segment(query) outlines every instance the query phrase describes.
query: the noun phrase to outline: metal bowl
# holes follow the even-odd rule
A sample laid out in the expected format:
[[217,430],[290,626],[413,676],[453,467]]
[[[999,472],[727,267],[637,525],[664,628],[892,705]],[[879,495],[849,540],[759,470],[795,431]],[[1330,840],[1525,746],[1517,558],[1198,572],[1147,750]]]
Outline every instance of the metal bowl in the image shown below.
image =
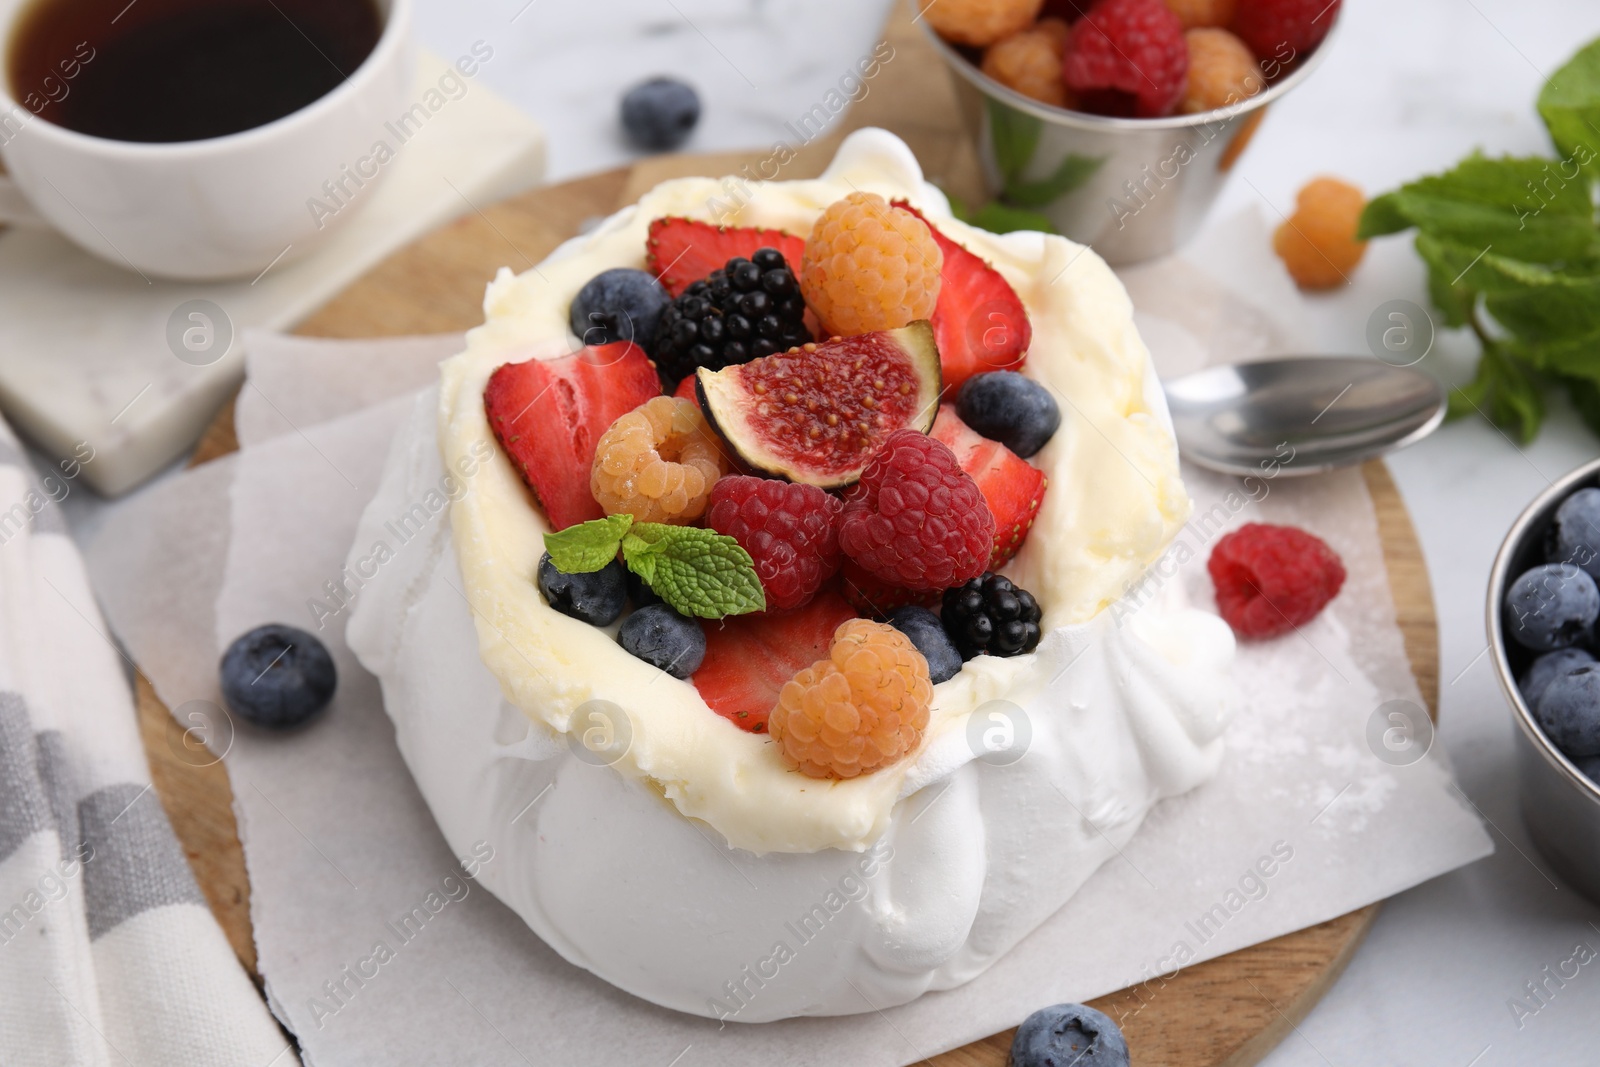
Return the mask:
[[921,21],[923,31],[950,68],[966,128],[975,139],[988,193],[1010,204],[1044,214],[1062,235],[1093,248],[1110,264],[1124,264],[1169,254],[1196,233],[1268,106],[1308,78],[1328,48],[1338,23],[1310,54],[1299,58],[1291,53],[1270,61],[1294,68],[1254,96],[1228,107],[1198,114],[1146,119],[1107,117],[1053,107],[1021,95],[985,75],[978,66]]
[[1487,632],[1495,669],[1517,722],[1516,742],[1522,816],[1533,841],[1559,875],[1592,900],[1600,901],[1600,785],[1589,779],[1542,733],[1515,680],[1537,654],[1507,643],[1503,630],[1503,599],[1510,584],[1528,568],[1544,561],[1544,536],[1559,505],[1572,491],[1600,485],[1600,459],[1572,471],[1541,493],[1516,520],[1497,555],[1490,577],[1487,604]]

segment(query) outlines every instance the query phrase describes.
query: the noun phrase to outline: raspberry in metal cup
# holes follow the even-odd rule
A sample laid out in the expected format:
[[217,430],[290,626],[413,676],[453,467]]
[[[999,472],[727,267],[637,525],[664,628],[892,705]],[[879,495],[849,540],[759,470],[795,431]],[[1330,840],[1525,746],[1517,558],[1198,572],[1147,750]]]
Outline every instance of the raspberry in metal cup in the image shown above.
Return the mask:
[[[921,21],[929,41],[949,66],[965,126],[974,139],[988,195],[1011,207],[1042,214],[1060,234],[1092,248],[1110,264],[1132,263],[1169,254],[1197,233],[1235,162],[1255,132],[1266,108],[1308,78],[1330,45],[1331,32],[1309,48],[1297,49],[1298,35],[1259,59],[1267,84],[1261,91],[1212,110],[1147,117],[1123,117],[1070,110],[1027,96],[985,72],[974,49],[951,43],[937,33],[930,16]],[[1117,49],[1105,48],[1105,72],[1080,59],[1081,77],[1116,80]],[[1172,99],[1145,100],[1146,108],[1177,107],[1184,97],[1186,77],[1176,79]]]

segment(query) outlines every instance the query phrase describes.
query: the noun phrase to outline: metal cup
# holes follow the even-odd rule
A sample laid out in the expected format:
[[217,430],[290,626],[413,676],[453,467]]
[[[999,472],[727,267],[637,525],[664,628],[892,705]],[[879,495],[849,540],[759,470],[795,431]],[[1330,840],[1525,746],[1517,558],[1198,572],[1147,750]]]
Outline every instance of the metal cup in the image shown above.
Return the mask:
[[1588,778],[1546,737],[1523,698],[1515,676],[1535,654],[1507,645],[1503,625],[1504,597],[1511,583],[1527,569],[1544,561],[1544,535],[1560,503],[1577,489],[1600,485],[1600,459],[1580,467],[1543,491],[1516,520],[1498,553],[1490,576],[1487,607],[1487,630],[1495,668],[1519,729],[1515,731],[1522,817],[1536,846],[1562,878],[1593,900],[1600,901],[1600,785]]
[[1297,56],[1287,44],[1261,64],[1269,78],[1293,63],[1295,68],[1253,97],[1207,113],[1146,119],[1108,117],[1061,109],[1027,98],[991,79],[959,51],[939,37],[924,21],[923,30],[950,67],[965,126],[974,138],[988,193],[1011,205],[1042,213],[1062,235],[1092,248],[1110,264],[1125,264],[1168,254],[1194,236],[1269,105],[1306,79],[1329,46],[1327,37],[1309,55]]

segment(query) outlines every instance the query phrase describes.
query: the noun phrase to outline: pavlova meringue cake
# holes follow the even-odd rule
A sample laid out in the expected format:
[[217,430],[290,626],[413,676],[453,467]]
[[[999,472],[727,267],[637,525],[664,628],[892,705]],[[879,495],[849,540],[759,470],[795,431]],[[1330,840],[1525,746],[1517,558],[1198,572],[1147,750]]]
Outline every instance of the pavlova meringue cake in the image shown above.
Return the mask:
[[[395,440],[381,487],[365,514],[351,558],[382,537],[383,524],[432,492],[451,497],[451,520],[391,559],[363,589],[347,635],[362,663],[379,677],[400,748],[451,847],[488,840],[498,853],[479,878],[567,960],[646,1000],[689,1013],[745,1022],[879,1010],[970,981],[1060,907],[1131,838],[1155,803],[1195,788],[1217,772],[1231,703],[1232,632],[1219,618],[1184,606],[1177,585],[1118,604],[1175,537],[1190,509],[1162,394],[1121,283],[1091,249],[1038,233],[991,234],[960,223],[902,141],[879,129],[853,133],[821,179],[748,184],[730,216],[726,185],[706,178],[668,181],[520,276],[503,270],[487,290],[485,319]],[[959,671],[936,683],[929,673],[941,635],[855,620],[822,645],[753,725],[730,713],[708,673],[740,670],[738,633],[768,616],[710,611],[659,572],[630,563],[712,646],[697,674],[657,665],[609,626],[577,618],[540,571],[552,528],[558,494],[531,478],[505,418],[492,425],[485,398],[502,366],[566,358],[583,346],[569,325],[569,309],[589,281],[610,268],[645,268],[653,221],[673,219],[785,232],[799,248],[831,206],[864,193],[907,206],[891,222],[920,241],[919,218],[945,243],[945,296],[954,301],[953,264],[964,248],[1010,284],[1032,330],[1012,368],[1059,400],[1060,426],[1029,462],[1048,479],[1031,526],[1009,527],[1021,544],[971,561],[951,534],[953,565],[900,598],[939,604],[939,583],[960,585],[1015,550],[986,605],[1026,589],[1042,614],[1038,638],[984,655],[955,632]],[[675,400],[650,383],[659,421],[617,419],[605,437],[560,442],[595,454],[594,493],[573,505],[618,517],[616,482],[601,476],[612,440],[662,441],[705,412],[723,452],[690,476],[687,447],[674,486],[624,559],[667,527],[656,520],[686,513],[698,543],[747,544],[744,575],[762,546],[723,530],[715,500],[761,487],[738,469],[773,470],[744,440],[727,393],[740,383],[771,400],[757,360],[704,360]],[[921,521],[942,531],[975,496],[943,445],[926,445],[932,407],[905,403],[892,464],[881,456],[815,494],[838,519],[846,574],[905,563],[866,544],[880,514],[912,490],[885,481],[924,461],[938,485]],[[915,354],[953,336],[943,302],[933,320],[855,339]],[[787,269],[816,313],[822,272],[838,270],[812,243]],[[816,346],[765,359],[830,359],[851,309],[831,304]],[[895,705],[848,704],[861,669],[891,671]],[[797,594],[840,605],[839,551],[829,539],[825,586]],[[794,593],[798,564],[763,573],[767,607]],[[796,755],[800,742],[838,747],[841,764]],[[861,748],[871,719],[900,747]],[[718,301],[727,283],[696,305],[673,303],[691,317]],[[840,651],[848,630],[878,657]],[[585,570],[621,566],[611,544]],[[863,421],[862,447],[882,445]],[[787,300],[788,280],[768,287]]]

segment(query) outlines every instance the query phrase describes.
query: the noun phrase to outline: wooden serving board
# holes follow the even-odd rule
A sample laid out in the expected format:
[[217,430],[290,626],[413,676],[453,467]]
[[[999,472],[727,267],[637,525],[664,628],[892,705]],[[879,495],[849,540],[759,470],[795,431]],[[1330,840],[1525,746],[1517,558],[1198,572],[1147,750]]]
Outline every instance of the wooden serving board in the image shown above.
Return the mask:
[[[483,285],[501,265],[525,271],[579,229],[583,221],[615,211],[666,176],[731,174],[771,153],[664,158],[537,190],[469,214],[392,255],[299,326],[298,333],[328,337],[375,337],[464,330],[480,323]],[[1378,913],[1374,904],[1325,923],[1183,970],[1147,1002],[1131,988],[1092,1002],[1123,1024],[1136,1064],[1172,1067],[1242,1067],[1255,1063],[1286,1036],[1339,975]],[[157,791],[185,848],[200,886],[242,963],[256,976],[247,878],[232,811],[232,794],[224,764],[197,768],[178,759],[177,725],[141,674],[136,681],[141,728]],[[882,125],[903,136],[918,154],[930,178],[957,194],[974,195],[978,176],[969,145],[959,128],[948,74],[904,11],[896,11],[884,35],[895,51],[866,98],[838,120],[838,129],[801,150],[779,175],[787,180],[819,174],[845,130],[864,125]],[[1389,576],[1410,662],[1430,710],[1435,708],[1438,689],[1437,633],[1427,572],[1409,517],[1385,466],[1374,462],[1363,471],[1376,508]],[[1003,1067],[1012,1037],[1008,1031],[934,1058],[935,1067]],[[201,463],[236,449],[230,404],[202,439],[193,461]]]

